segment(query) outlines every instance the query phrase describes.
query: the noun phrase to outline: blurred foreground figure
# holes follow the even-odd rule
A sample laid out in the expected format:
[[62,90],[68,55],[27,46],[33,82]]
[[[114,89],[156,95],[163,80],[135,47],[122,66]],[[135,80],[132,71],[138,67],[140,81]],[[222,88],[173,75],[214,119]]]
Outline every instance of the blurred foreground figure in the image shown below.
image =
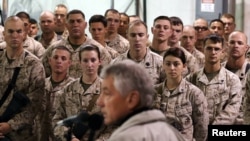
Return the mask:
[[184,140],[177,130],[170,125],[166,123],[166,118],[162,112],[151,108],[153,101],[154,90],[153,83],[150,76],[142,66],[130,60],[125,60],[103,69],[101,76],[103,77],[103,82],[101,88],[101,94],[97,101],[97,105],[99,105],[103,114],[104,118],[104,123],[107,125],[120,125],[120,127],[115,130],[108,141],[121,141],[125,140],[134,141],[158,141],[162,140],[167,141],[180,141]]

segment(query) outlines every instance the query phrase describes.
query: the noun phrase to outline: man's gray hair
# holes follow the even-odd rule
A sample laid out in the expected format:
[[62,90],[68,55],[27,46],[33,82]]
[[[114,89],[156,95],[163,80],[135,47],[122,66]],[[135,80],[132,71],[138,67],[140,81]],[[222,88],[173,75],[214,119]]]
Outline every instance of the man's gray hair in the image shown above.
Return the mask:
[[153,102],[153,97],[155,93],[154,87],[153,86],[153,82],[150,76],[143,66],[140,65],[131,60],[128,59],[108,66],[104,68],[103,69],[101,73],[101,77],[105,79],[105,78],[110,76],[114,78],[114,87],[123,95],[125,95],[134,90],[137,91],[140,95],[140,102],[137,108],[146,107],[151,107]]

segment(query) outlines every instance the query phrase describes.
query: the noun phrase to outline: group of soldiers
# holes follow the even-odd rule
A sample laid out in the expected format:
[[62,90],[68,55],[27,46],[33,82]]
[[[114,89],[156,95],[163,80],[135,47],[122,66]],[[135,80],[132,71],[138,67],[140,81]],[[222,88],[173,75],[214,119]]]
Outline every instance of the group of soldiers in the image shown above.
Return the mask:
[[[8,120],[0,122],[0,137],[9,138],[14,141],[62,141],[66,140],[65,135],[69,133],[69,127],[57,126],[57,122],[86,110],[90,114],[103,112],[105,125],[96,135],[97,140],[118,139],[115,135],[111,135],[124,121],[127,115],[118,112],[120,108],[128,106],[123,103],[116,102],[117,110],[109,111],[111,115],[117,112],[123,116],[116,120],[108,118],[108,113],[104,104],[112,92],[107,89],[109,80],[114,81],[114,85],[120,92],[129,93],[134,83],[136,89],[140,87],[138,82],[143,76],[132,74],[133,72],[138,73],[139,69],[128,68],[118,64],[126,60],[131,60],[143,68],[154,84],[143,88],[151,92],[150,86],[154,89],[153,100],[148,99],[148,103],[139,102],[142,106],[138,106],[131,112],[154,108],[160,110],[166,118],[166,122],[170,124],[188,141],[203,141],[207,140],[208,125],[223,125],[250,124],[250,75],[248,71],[250,66],[247,54],[248,50],[247,37],[242,31],[236,31],[235,17],[227,13],[222,15],[220,19],[215,19],[209,22],[202,18],[196,19],[192,25],[184,25],[179,17],[161,15],[155,18],[150,29],[153,35],[152,41],[149,40],[148,27],[139,17],[130,16],[115,9],[109,9],[102,15],[92,15],[88,22],[89,31],[91,36],[86,34],[87,22],[84,14],[81,10],[75,9],[69,11],[65,5],[58,3],[53,12],[47,11],[42,12],[37,23],[31,21],[29,14],[23,11],[7,18],[4,23],[0,46],[0,67],[1,71],[0,88],[0,116],[4,113],[14,98],[16,92],[20,92],[26,95],[29,100],[26,106]],[[41,30],[41,35],[32,35],[34,29],[38,27],[38,23]],[[17,78],[13,84],[15,68],[21,68]],[[72,141],[82,140],[73,134],[68,138]],[[119,76],[117,71],[112,72],[112,66],[125,74]],[[103,69],[108,76],[100,77]],[[14,87],[9,92],[5,89],[11,85]],[[110,72],[114,76],[114,80],[108,78]],[[134,78],[129,77],[129,73],[121,71],[129,71]],[[109,65],[111,71],[105,70]],[[147,91],[141,90],[138,92],[147,93]],[[88,134],[81,139],[86,140]],[[104,78],[105,85],[101,86]],[[135,80],[128,84],[130,79]],[[124,69],[118,69],[118,67],[124,67]],[[119,79],[123,78],[125,83]],[[145,119],[150,118],[144,115]],[[5,94],[7,97],[4,101]]]

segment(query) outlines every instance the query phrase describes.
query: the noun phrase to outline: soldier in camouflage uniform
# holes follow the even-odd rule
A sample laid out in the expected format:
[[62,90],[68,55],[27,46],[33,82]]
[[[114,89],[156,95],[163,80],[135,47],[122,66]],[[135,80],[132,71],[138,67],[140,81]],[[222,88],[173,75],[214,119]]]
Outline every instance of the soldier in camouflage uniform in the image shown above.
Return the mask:
[[112,63],[116,63],[126,59],[130,59],[144,66],[147,71],[151,76],[155,84],[159,83],[163,81],[165,75],[162,74],[162,60],[163,62],[162,56],[152,52],[147,46],[148,37],[147,28],[146,24],[142,21],[138,20],[130,24],[128,31],[128,39],[130,43],[130,48],[126,53],[122,54],[113,60]]
[[55,17],[53,13],[49,11],[45,11],[43,12],[42,12],[39,18],[39,23],[42,33],[42,34],[36,37],[39,42],[43,45],[43,47],[47,49],[50,45],[60,39],[58,38],[56,33],[54,32],[55,26]]
[[[25,40],[24,38],[23,48],[28,51],[32,53],[34,55],[40,59],[41,59],[44,53],[45,53],[45,49],[40,42],[36,41],[34,38],[30,37],[27,35]],[[0,47],[1,49],[5,49],[6,47],[7,46],[5,41],[4,41],[0,43]]]
[[29,23],[30,18],[29,14],[25,12],[22,11],[22,12],[17,13],[16,16],[17,16],[23,20],[25,27],[25,34],[24,43],[23,47],[32,53],[40,59],[43,55],[45,51],[45,49],[40,42],[37,41],[33,38],[28,36],[28,35],[30,28],[30,21]]
[[129,44],[128,40],[123,37],[119,34],[118,35],[118,30],[120,23],[120,13],[115,9],[109,9],[107,10],[106,10],[104,15],[107,20],[107,28],[106,41],[108,46],[114,49],[119,53],[122,54],[126,52],[129,48]]
[[7,98],[3,104],[0,108],[0,115],[2,115],[5,110],[13,97],[14,93],[19,94],[21,93],[28,97],[29,102],[26,106],[22,108],[20,113],[17,114],[6,122],[0,122],[0,135],[7,135],[13,141],[33,141],[38,140],[37,137],[38,134],[36,128],[37,123],[34,120],[41,110],[41,100],[44,94],[45,74],[43,66],[39,59],[29,52],[23,49],[23,42],[25,31],[24,23],[21,19],[16,16],[11,16],[6,19],[5,24],[5,31],[3,32],[5,40],[7,45],[5,50],[0,50],[0,71],[1,69],[0,78],[0,97],[2,97],[13,76],[14,69],[17,67],[20,67],[20,71],[17,78],[16,83],[14,87]]
[[234,73],[238,76],[241,81],[242,87],[241,96],[242,94],[242,99],[239,116],[236,119],[235,124],[243,124],[243,109],[245,108],[243,104],[245,99],[245,95],[246,91],[245,92],[246,86],[246,76],[247,72],[250,68],[250,64],[247,60],[245,55],[248,49],[247,41],[247,37],[243,32],[237,31],[235,31],[231,33],[228,39],[228,54],[229,54],[228,58],[226,62],[222,64],[225,68]]
[[107,22],[106,18],[102,15],[94,15],[90,18],[89,23],[89,30],[92,36],[92,38],[98,42],[109,52],[112,59],[116,58],[119,54],[116,50],[108,46],[106,42],[105,41],[105,35],[107,32]]
[[243,110],[244,110],[243,113],[244,111],[243,118],[243,123],[249,125],[250,125],[250,72],[249,70],[246,76],[246,90],[245,97],[244,106],[245,106]]
[[234,124],[236,117],[238,116],[242,98],[241,91],[242,88],[240,80],[237,75],[233,73],[221,66],[220,58],[222,54],[223,48],[223,38],[215,34],[211,34],[205,38],[204,43],[205,64],[204,68],[196,72],[191,74],[186,77],[187,80],[194,84],[203,91],[207,99],[208,104],[209,118],[209,124],[214,125],[219,124],[221,125],[226,124],[231,125],[229,124]]
[[182,46],[193,55],[196,59],[196,65],[199,69],[200,68],[204,67],[205,59],[205,57],[203,53],[199,51],[195,48],[195,43],[197,39],[196,34],[196,32],[194,28],[192,27],[194,26],[187,25],[185,27],[184,25],[182,36],[180,42],[181,42],[181,46]]
[[[102,80],[98,75],[98,69],[101,63],[100,60],[100,53],[98,47],[91,45],[92,46],[89,45],[82,47],[79,53],[80,55],[80,62],[82,69],[83,72],[81,77],[77,79],[66,87],[64,91],[55,104],[56,110],[56,112],[53,118],[54,134],[57,140],[61,141],[65,141],[64,135],[67,134],[65,128],[65,126],[56,126],[56,123],[61,120],[68,117],[78,114],[82,111],[86,111],[90,113],[93,113],[101,111],[100,110],[96,105],[96,100],[98,97],[100,93],[100,89]],[[72,138],[74,138],[73,135]]]
[[178,129],[183,136],[188,141],[194,141],[192,140],[201,141],[206,141],[207,134],[208,130],[208,124],[209,120],[207,108],[207,102],[203,92],[198,88],[194,85],[184,79],[183,78],[182,73],[185,69],[186,65],[186,60],[184,52],[179,48],[171,48],[165,52],[163,63],[163,67],[165,71],[166,75],[166,80],[162,83],[155,86],[157,94],[156,96],[155,103],[156,108],[161,109],[164,114],[166,115],[167,121],[177,129]]
[[54,10],[55,20],[56,21],[55,24],[56,24],[55,28],[55,32],[58,36],[57,37],[58,40],[63,39],[67,39],[69,34],[68,29],[66,27],[66,18],[68,11],[68,9],[66,5],[62,4],[58,4],[58,6],[57,4]]
[[111,59],[110,55],[106,49],[100,44],[96,41],[90,38],[85,36],[85,29],[87,25],[85,21],[85,16],[83,12],[79,10],[73,10],[68,13],[67,18],[67,26],[69,33],[68,39],[62,39],[52,44],[46,51],[43,57],[42,61],[45,68],[46,74],[46,76],[50,76],[51,72],[48,62],[48,58],[51,54],[51,50],[56,46],[62,45],[67,47],[72,53],[72,64],[69,70],[69,75],[74,78],[79,78],[82,74],[82,69],[80,65],[79,64],[79,54],[80,46],[89,45],[87,44],[92,44],[98,47],[101,53],[101,62],[102,66],[104,66],[110,63]]
[[52,55],[49,59],[49,63],[51,67],[52,73],[52,75],[45,80],[45,95],[43,103],[44,113],[42,121],[41,137],[43,137],[39,140],[44,141],[51,141],[49,140],[55,141],[54,137],[52,125],[52,119],[56,111],[55,107],[55,103],[56,103],[63,92],[63,88],[64,88],[74,80],[73,78],[68,75],[68,68],[70,67],[71,63],[71,52],[64,46],[58,46],[53,49],[52,54]]
[[187,65],[186,69],[183,73],[184,77],[185,76],[191,72],[195,72],[193,71],[197,70],[196,61],[195,57],[190,53],[182,47],[180,46],[179,41],[180,40],[183,28],[183,25],[182,20],[176,17],[172,17],[170,18],[166,16],[159,16],[154,19],[154,25],[151,29],[153,36],[152,45],[149,47],[151,51],[152,51],[163,56],[166,50],[170,48],[171,47],[180,47],[184,52],[187,59]]

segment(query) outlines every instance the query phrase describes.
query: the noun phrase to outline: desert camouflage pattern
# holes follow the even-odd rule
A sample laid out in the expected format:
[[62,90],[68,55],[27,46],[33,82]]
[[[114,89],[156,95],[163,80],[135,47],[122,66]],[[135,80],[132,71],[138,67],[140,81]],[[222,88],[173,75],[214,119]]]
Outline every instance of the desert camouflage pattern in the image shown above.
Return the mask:
[[48,141],[49,138],[53,140],[54,140],[54,137],[52,125],[52,119],[56,112],[55,105],[57,104],[55,104],[63,93],[63,89],[68,85],[75,80],[74,78],[67,76],[60,84],[53,88],[52,85],[51,81],[51,77],[46,78],[45,81],[45,94],[43,100],[43,114],[41,128],[41,141]]
[[119,53],[122,54],[126,52],[129,48],[129,44],[128,40],[121,36],[122,35],[117,34],[117,35],[114,39],[110,41],[106,41],[107,45],[115,50]]
[[112,59],[114,59],[118,56],[120,55],[116,50],[110,47],[106,44],[105,48],[109,53]]
[[[50,76],[51,74],[50,65],[49,67],[48,59],[51,55],[52,51],[53,48],[59,45],[63,45],[67,47],[72,53],[72,63],[69,69],[69,75],[74,78],[79,78],[82,74],[82,69],[79,63],[79,55],[80,47],[75,50],[73,49],[68,40],[66,40],[62,39],[52,44],[46,51],[42,59],[43,64],[46,72],[46,76]],[[101,56],[101,65],[103,66],[108,65],[111,61],[112,60],[110,55],[108,51],[100,44],[96,41],[88,37],[86,37],[86,41],[80,46],[90,45],[88,44],[93,44],[100,48]]]
[[58,36],[55,32],[54,35],[51,41],[49,42],[46,41],[42,38],[43,34],[40,36],[39,35],[38,41],[42,44],[45,49],[46,49],[52,44],[58,40],[59,40],[57,36]]
[[207,98],[209,115],[209,124],[216,125],[216,124],[225,125],[225,124],[229,125],[234,124],[235,120],[239,113],[239,111],[241,104],[242,99],[241,90],[242,88],[240,80],[237,75],[227,70],[223,67],[222,66],[218,74],[210,81],[207,78],[206,74],[204,73],[204,69],[201,69],[201,70],[187,76],[186,79],[195,85],[202,90],[206,97]]
[[208,126],[209,118],[207,108],[207,102],[203,92],[198,88],[189,82],[183,79],[178,87],[171,93],[166,86],[166,79],[162,84],[155,85],[156,93],[154,105],[157,109],[159,109],[164,113],[167,118],[167,121],[177,129],[183,136],[187,141],[193,141],[194,139],[197,141],[206,141],[208,130]]
[[32,141],[37,140],[38,133],[37,132],[37,128],[38,124],[35,120],[41,110],[42,104],[42,98],[44,94],[45,78],[45,72],[42,64],[39,59],[29,52],[24,50],[21,56],[13,61],[12,63],[9,63],[7,58],[6,51],[0,50],[0,72],[1,70],[0,77],[0,97],[2,97],[6,89],[12,78],[15,67],[21,67],[19,74],[17,78],[15,87],[14,87],[6,100],[0,109],[0,115],[2,115],[8,105],[13,97],[13,93],[18,91],[24,94],[29,98],[30,102],[22,111],[21,113],[17,114],[11,119],[8,122],[12,129],[8,136],[14,141]]
[[[30,52],[40,59],[41,59],[44,53],[45,53],[45,49],[40,42],[36,41],[34,38],[27,36],[27,37],[23,44],[23,48],[28,51]],[[0,49],[5,49],[6,47],[6,42],[4,41],[5,42],[1,42],[0,45]]]
[[68,85],[64,90],[64,91],[58,100],[55,102],[56,112],[52,120],[52,124],[54,128],[54,134],[57,141],[66,141],[66,138],[64,138],[64,135],[67,134],[68,129],[64,126],[56,126],[56,123],[59,121],[71,116],[79,114],[82,111],[86,111],[90,113],[93,113],[100,112],[100,108],[96,105],[96,101],[100,94],[101,86],[102,79],[98,77],[92,85],[86,90],[83,89],[80,78],[77,79]]
[[245,97],[244,106],[245,106],[243,110],[244,110],[243,118],[244,120],[244,124],[245,124],[249,125],[250,123],[250,71],[248,71],[248,73],[246,75],[246,90]]
[[[159,55],[153,52],[152,52],[148,47],[146,52],[147,52],[145,57],[142,61],[138,62],[140,64],[145,67],[145,68],[152,77],[154,84],[162,83],[161,82],[165,80],[165,75],[164,75],[162,66],[163,64],[163,60],[162,56]],[[125,53],[120,55],[114,59],[111,63],[116,63],[126,59],[129,59],[128,56],[129,51],[128,51]]]
[[67,40],[67,39],[69,35],[69,33],[66,27],[62,35],[58,35],[57,33],[57,40],[58,40],[62,39]]
[[[242,99],[239,115],[236,119],[235,122],[236,125],[239,125],[244,123],[243,120],[243,111],[245,110],[243,110],[245,107],[244,102],[246,98],[246,94],[245,96],[246,90],[246,84],[247,72],[250,68],[250,64],[246,59],[242,67],[240,68],[242,69],[234,70],[236,71],[232,73],[236,74],[239,78],[241,82],[242,86],[241,92],[242,98]],[[222,66],[226,67],[227,62],[226,60],[223,64],[222,62]]]
[[203,53],[199,51],[195,48],[194,49],[192,53],[191,53],[196,59],[196,66],[199,68],[203,68],[205,63],[205,57]]

